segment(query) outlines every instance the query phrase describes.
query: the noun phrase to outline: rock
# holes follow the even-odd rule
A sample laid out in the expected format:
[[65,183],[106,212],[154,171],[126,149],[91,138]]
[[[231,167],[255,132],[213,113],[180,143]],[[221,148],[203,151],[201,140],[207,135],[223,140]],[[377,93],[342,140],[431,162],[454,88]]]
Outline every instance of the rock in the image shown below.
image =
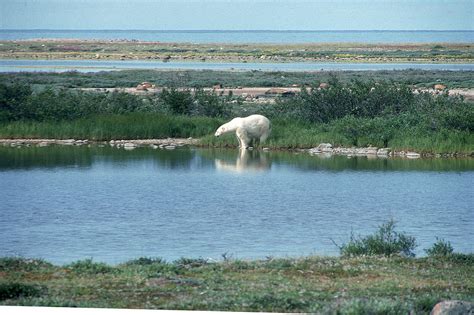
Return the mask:
[[419,158],[422,156],[418,153],[414,152],[408,152],[405,154],[407,158],[411,158],[416,159],[414,158]]
[[64,145],[73,145],[75,144],[75,140],[73,139],[65,139],[67,140],[63,140],[60,142]]
[[153,144],[152,145],[151,143],[150,148],[155,149],[159,148],[157,145]]
[[377,155],[380,156],[388,156],[390,152],[390,149],[388,148],[379,148],[381,149],[377,150]]
[[450,301],[442,301],[435,305],[430,314],[433,315],[470,315],[474,314],[474,304],[469,302],[456,300]]
[[370,155],[377,155],[378,149],[377,147],[369,147],[365,149],[365,154]]
[[325,89],[329,88],[329,84],[327,83],[320,83],[319,88],[321,89]]
[[125,150],[132,150],[136,148],[138,146],[134,143],[128,142],[123,145],[123,146]]
[[136,88],[137,91],[146,91],[148,90],[144,85],[140,84],[138,84]]
[[435,90],[438,91],[442,91],[446,89],[446,86],[442,84],[435,84],[434,87]]
[[166,149],[169,150],[173,150],[177,147],[173,145],[167,145],[163,147]]
[[321,145],[320,143],[316,149],[320,151],[321,152],[332,152],[332,144],[328,143],[321,143]]
[[41,147],[45,147],[49,145],[49,143],[47,142],[41,142],[36,146]]
[[140,85],[146,89],[149,89],[153,87],[153,85],[149,82],[142,82]]

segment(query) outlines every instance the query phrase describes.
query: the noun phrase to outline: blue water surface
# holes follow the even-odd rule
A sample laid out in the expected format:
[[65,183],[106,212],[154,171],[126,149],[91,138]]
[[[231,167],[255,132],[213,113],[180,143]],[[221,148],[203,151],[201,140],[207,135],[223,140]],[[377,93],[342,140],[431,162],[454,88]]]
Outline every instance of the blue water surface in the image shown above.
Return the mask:
[[377,159],[337,157],[325,158],[303,154],[253,151],[244,156],[236,150],[177,149],[172,151],[141,148],[130,151],[113,148],[88,147],[0,148],[0,185],[1,189],[0,234],[0,256],[20,256],[41,258],[60,264],[87,258],[115,264],[139,257],[161,257],[169,261],[184,257],[201,257],[219,260],[224,252],[236,258],[295,257],[306,255],[338,255],[338,249],[333,242],[340,244],[348,241],[351,233],[366,235],[374,232],[380,224],[392,219],[397,222],[397,229],[415,237],[418,244],[416,254],[420,256],[440,237],[450,241],[458,252],[474,252],[474,197],[472,188],[474,181],[474,159],[441,160],[425,160]]

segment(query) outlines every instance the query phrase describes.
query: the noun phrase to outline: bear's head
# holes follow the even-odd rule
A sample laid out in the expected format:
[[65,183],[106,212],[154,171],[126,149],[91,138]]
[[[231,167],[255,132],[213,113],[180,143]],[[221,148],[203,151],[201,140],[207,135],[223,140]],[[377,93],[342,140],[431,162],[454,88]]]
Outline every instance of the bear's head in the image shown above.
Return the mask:
[[218,137],[224,133],[225,133],[226,129],[225,127],[221,126],[220,129],[219,127],[215,133],[215,136]]

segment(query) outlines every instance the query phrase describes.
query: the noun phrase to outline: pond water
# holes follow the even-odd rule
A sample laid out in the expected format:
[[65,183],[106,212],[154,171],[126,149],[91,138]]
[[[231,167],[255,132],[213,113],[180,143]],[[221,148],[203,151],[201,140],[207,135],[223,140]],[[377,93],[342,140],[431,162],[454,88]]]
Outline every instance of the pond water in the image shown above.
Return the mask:
[[138,69],[173,70],[234,70],[247,71],[251,70],[270,71],[342,71],[346,70],[359,71],[390,70],[404,70],[408,69],[466,71],[474,71],[474,64],[464,63],[441,64],[431,63],[346,63],[324,62],[299,62],[277,63],[273,62],[263,63],[211,62],[175,62],[124,60],[126,61],[106,60],[17,60],[5,59],[0,61],[0,72],[12,72],[31,71],[36,72],[40,71],[45,72],[64,72],[68,71],[91,72]]
[[87,258],[114,264],[140,257],[161,257],[169,261],[184,257],[222,259],[222,254],[241,259],[311,255],[338,255],[338,249],[332,242],[340,244],[348,241],[351,233],[366,235],[374,232],[379,225],[391,219],[396,220],[398,230],[416,237],[418,244],[416,255],[421,256],[439,237],[450,241],[457,252],[474,252],[474,197],[472,188],[474,181],[474,159],[379,159],[311,156],[305,153],[252,151],[241,155],[238,150],[183,148],[168,150],[140,148],[131,151],[105,146],[51,146],[47,147],[0,147],[0,185],[1,189],[0,216],[0,256],[17,256],[41,258],[59,264]]

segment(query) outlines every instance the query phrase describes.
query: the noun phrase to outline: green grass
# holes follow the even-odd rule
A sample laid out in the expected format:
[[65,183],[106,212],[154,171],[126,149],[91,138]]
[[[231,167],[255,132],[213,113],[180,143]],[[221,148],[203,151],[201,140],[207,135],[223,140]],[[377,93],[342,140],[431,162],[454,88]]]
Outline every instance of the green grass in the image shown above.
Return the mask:
[[199,137],[203,135],[213,133],[221,123],[221,120],[205,117],[195,117],[177,116],[149,113],[133,113],[121,115],[105,115],[71,121],[53,122],[13,122],[0,124],[0,138],[41,138],[64,139],[72,138],[79,139],[100,140],[123,139],[151,139],[173,137]]
[[[350,147],[355,146],[364,147],[370,145],[380,147],[387,147],[399,151],[403,150],[407,151],[411,150],[424,153],[458,153],[471,154],[474,150],[474,135],[466,131],[446,130],[441,130],[438,132],[419,130],[422,128],[413,128],[405,130],[401,129],[393,128],[393,134],[386,146],[383,140],[379,136],[378,129],[373,129],[365,130],[364,133],[355,138],[341,131],[339,127],[341,120],[337,120],[326,124],[314,124],[293,120],[276,119],[272,121],[272,133],[268,140],[260,146],[275,149],[287,149],[310,148],[317,146],[321,143],[330,143],[334,146]],[[239,145],[235,135],[228,135],[218,138],[208,134],[201,139],[202,145],[221,147],[234,147]],[[359,126],[369,119],[359,119]]]
[[[98,141],[128,139],[150,139],[174,137],[186,137],[201,138],[201,146],[220,147],[238,147],[238,142],[234,134],[230,134],[217,138],[213,136],[215,129],[226,120],[218,118],[179,116],[151,113],[132,113],[120,115],[105,115],[71,121],[53,122],[19,122],[0,123],[0,138],[13,138],[86,139]],[[322,143],[331,143],[335,146],[351,147],[355,145],[360,147],[370,145],[384,147],[384,142],[380,139],[377,129],[366,130],[355,138],[339,129],[340,120],[325,124],[310,123],[287,119],[273,119],[272,124],[272,133],[268,140],[260,146],[275,149],[293,149],[314,147]],[[425,131],[420,128],[398,129],[394,127],[392,137],[388,142],[388,147],[394,150],[412,150],[425,153],[454,153],[471,154],[474,150],[474,135],[466,131],[449,130],[431,131]],[[361,125],[369,119],[354,120],[356,124]]]
[[353,258],[317,257],[285,258],[249,261],[230,259],[220,262],[211,262],[201,259],[181,259],[174,262],[167,262],[157,258],[141,258],[113,266],[86,260],[62,266],[37,264],[23,258],[0,258],[0,271],[2,278],[0,289],[7,293],[0,302],[4,305],[20,305],[86,307],[172,309],[189,310],[292,312],[309,312],[351,314],[406,314],[411,312],[427,315],[437,302],[447,299],[474,301],[474,268],[473,259],[457,260],[446,257],[404,258],[395,256],[391,258],[377,257],[357,257]]

